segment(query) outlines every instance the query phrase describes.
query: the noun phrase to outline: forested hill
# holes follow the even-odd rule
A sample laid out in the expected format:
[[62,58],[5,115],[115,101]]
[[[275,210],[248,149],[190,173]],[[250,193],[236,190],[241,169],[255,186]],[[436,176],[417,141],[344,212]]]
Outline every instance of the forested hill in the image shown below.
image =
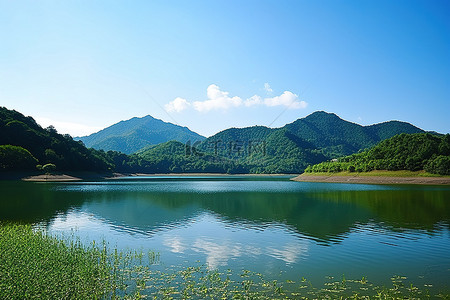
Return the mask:
[[92,149],[87,149],[82,143],[74,141],[69,135],[61,135],[52,127],[44,129],[36,123],[34,119],[30,117],[26,117],[20,113],[0,106],[0,170],[36,170],[36,165],[40,164],[43,165],[50,163],[56,165],[57,170],[86,171],[104,171],[113,168],[113,165],[109,163],[103,158],[101,153]]
[[249,166],[234,160],[199,151],[195,147],[175,141],[170,141],[149,148],[131,156],[132,159],[139,162],[144,171],[154,173],[190,173],[194,172],[209,173],[249,173]]
[[114,164],[129,167],[129,171],[158,172],[209,172],[246,173],[299,173],[304,171],[307,166],[319,163],[334,158],[350,154],[374,145],[386,137],[390,137],[399,133],[422,132],[424,131],[408,123],[396,121],[392,121],[369,126],[363,126],[340,119],[337,115],[324,112],[317,112],[283,127],[274,129],[262,126],[257,126],[242,128],[231,128],[223,131],[201,142],[184,144],[171,142],[149,147],[139,151],[124,163],[115,159]]
[[244,128],[233,128],[225,130],[207,139],[197,146],[203,151],[214,153],[220,156],[236,159],[243,164],[251,166],[249,171],[260,173],[295,173],[302,172],[307,166],[331,159],[351,154],[370,147],[384,139],[400,133],[419,133],[424,131],[406,122],[393,121],[367,126],[363,126],[343,120],[334,114],[320,111],[279,128],[273,129],[261,126],[256,126]]
[[89,136],[74,138],[80,140],[88,147],[92,147],[96,149],[101,149],[106,151],[111,150],[122,152],[128,154],[133,153],[145,147],[162,143],[169,141],[174,140],[184,143],[188,141],[201,141],[206,138],[184,127],[156,119],[149,115],[141,118],[136,117],[128,120],[117,123]]
[[[316,164],[370,147],[386,137],[405,132],[424,132],[408,123],[394,121],[368,126],[363,126],[345,121],[334,114],[317,112],[283,127],[274,129],[262,126],[227,129],[201,142],[202,137],[194,133],[190,134],[188,129],[154,119],[150,117],[137,118],[117,124],[98,133],[104,134],[114,131],[131,132],[129,136],[125,138],[124,147],[140,147],[138,143],[134,144],[134,138],[149,137],[141,129],[149,124],[160,124],[162,127],[153,126],[153,132],[162,138],[165,134],[163,129],[172,126],[186,133],[183,138],[188,140],[183,143],[179,141],[170,141],[147,147],[131,155],[111,150],[106,152],[102,150],[88,149],[80,142],[75,141],[68,135],[59,135],[53,127],[44,129],[31,118],[5,108],[0,108],[0,170],[36,170],[36,165],[55,164],[58,171],[79,171],[77,170],[158,173],[185,172],[239,173],[299,173],[304,171],[307,166]],[[173,138],[168,131],[166,139]],[[416,162],[409,159],[408,164]]]
[[420,133],[418,134],[400,134],[381,142],[370,149],[362,152],[341,158],[336,161],[324,162],[309,167],[304,171],[309,172],[339,172],[343,171],[356,172],[366,172],[374,170],[389,170],[393,171],[400,170],[406,170],[415,171],[424,170],[430,173],[445,175],[450,175],[450,134],[442,135],[438,135],[427,133]]
[[364,126],[341,119],[336,114],[319,111],[284,126],[289,132],[310,143],[316,148],[321,150],[328,157],[338,157],[351,154],[363,149],[373,146],[382,140],[389,138],[401,133],[423,133],[423,130],[408,123],[397,121],[390,121],[368,126]]

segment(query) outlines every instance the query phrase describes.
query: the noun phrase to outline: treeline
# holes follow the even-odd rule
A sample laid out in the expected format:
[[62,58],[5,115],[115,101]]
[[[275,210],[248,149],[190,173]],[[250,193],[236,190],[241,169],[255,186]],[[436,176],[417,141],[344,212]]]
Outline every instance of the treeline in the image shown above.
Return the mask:
[[419,133],[417,134],[400,134],[381,142],[375,146],[368,150],[335,160],[321,163],[307,167],[305,172],[330,172],[335,173],[344,171],[353,172],[367,172],[375,170],[387,170],[391,171],[402,170],[406,170],[415,171],[424,170],[430,173],[442,175],[450,175],[450,134],[440,136],[428,133]]
[[225,158],[206,153],[199,150],[193,146],[176,141],[170,141],[152,147],[142,152],[136,154],[130,155],[115,151],[99,151],[105,158],[109,162],[115,166],[115,171],[129,173],[193,173],[197,172],[202,173],[231,173],[236,174],[249,172],[248,166],[241,164],[235,160]]
[[[131,155],[115,151],[108,151],[89,149],[80,141],[76,141],[69,135],[60,135],[53,127],[43,128],[35,122],[34,118],[24,116],[18,112],[0,107],[0,171],[36,170],[79,171],[140,173],[230,173],[234,174],[247,173],[299,173],[306,169],[306,172],[338,172],[342,171],[363,172],[374,170],[425,170],[431,173],[442,174],[450,174],[450,135],[441,136],[423,133],[417,134],[401,134],[382,142],[366,151],[341,158],[337,161],[327,162],[330,149],[337,152],[344,151],[341,142],[331,143],[326,150],[317,146],[313,140],[305,140],[288,128],[273,129],[257,126],[241,129],[232,129],[226,130],[204,141],[191,144],[171,141],[146,148]],[[309,118],[328,119],[341,120],[335,116],[324,113],[317,113]]]
[[82,142],[76,141],[69,135],[62,135],[57,132],[54,127],[43,128],[35,122],[33,118],[27,117],[16,111],[0,107],[0,171],[35,171],[39,170],[46,172],[51,170],[62,171],[78,171],[140,173],[190,173],[194,172],[223,173],[249,173],[251,165],[243,164],[237,160],[207,153],[198,149],[193,145],[172,141],[156,145],[136,154],[130,155],[115,151],[96,150],[92,148],[86,148]]
[[[0,108],[0,171],[31,171],[35,170],[80,171],[138,173],[228,173],[232,174],[251,173],[297,173],[306,168],[307,164],[319,162],[326,159],[319,151],[285,130],[273,131],[268,128],[260,127],[249,128],[247,136],[241,134],[241,130],[236,130],[235,136],[227,137],[207,144],[189,143],[184,144],[176,141],[171,141],[147,148],[134,154],[130,155],[115,151],[105,151],[86,148],[82,142],[73,140],[70,135],[60,135],[53,127],[43,128],[35,122],[33,118],[24,116],[18,112],[4,108]],[[233,142],[224,142],[232,137]],[[234,133],[228,130],[225,134]],[[255,136],[254,131],[259,131]]]
[[100,152],[96,150],[87,148],[81,143],[73,140],[71,136],[58,134],[54,127],[43,128],[35,122],[33,118],[27,117],[16,111],[0,107],[0,170],[8,171],[15,170],[36,170],[36,165],[54,164],[59,171],[110,171],[114,169],[114,165]]
[[217,157],[221,157],[223,161],[232,160],[241,166],[246,169],[246,173],[270,174],[279,173],[298,173],[304,170],[309,164],[318,163],[327,159],[320,150],[313,145],[300,138],[284,128],[274,130],[266,127],[258,126],[254,126],[241,129],[232,128],[219,133],[212,137],[200,143],[198,148]]

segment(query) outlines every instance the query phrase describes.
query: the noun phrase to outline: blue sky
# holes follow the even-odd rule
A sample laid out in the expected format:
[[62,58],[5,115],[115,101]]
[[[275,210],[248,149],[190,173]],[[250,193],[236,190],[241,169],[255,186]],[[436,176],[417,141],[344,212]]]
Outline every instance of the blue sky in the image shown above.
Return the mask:
[[0,105],[34,117],[43,126],[53,125],[62,133],[69,133],[74,136],[88,134],[122,120],[148,115],[181,125],[207,136],[227,128],[260,125],[279,127],[318,110],[333,112],[347,120],[365,125],[391,120],[407,121],[424,129],[447,133],[450,129],[450,2],[445,0],[347,1],[59,1],[0,1]]

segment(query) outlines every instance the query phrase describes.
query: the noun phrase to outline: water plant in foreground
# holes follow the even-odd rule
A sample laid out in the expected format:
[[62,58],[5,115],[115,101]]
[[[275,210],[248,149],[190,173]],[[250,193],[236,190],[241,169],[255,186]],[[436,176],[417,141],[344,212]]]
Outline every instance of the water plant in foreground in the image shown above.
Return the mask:
[[35,232],[29,225],[9,225],[0,225],[0,299],[34,299],[38,298],[51,299],[65,299],[100,298],[111,289],[110,272],[106,259],[105,252],[94,247],[90,248],[83,247],[80,242],[73,241],[69,243],[46,235],[40,231]]
[[166,267],[160,263],[158,254],[151,251],[146,254],[142,251],[129,250],[123,251],[108,247],[106,242],[84,246],[80,241],[73,238],[58,238],[46,235],[43,231],[33,229],[28,225],[0,224],[0,299],[138,299],[142,298],[155,299],[350,299],[422,299],[437,298],[450,299],[450,293],[431,293],[427,287],[419,288],[407,282],[407,278],[400,276],[391,277],[392,286],[386,287],[376,286],[364,277],[356,280],[328,277],[326,283],[320,287],[315,287],[303,277],[296,281],[292,280],[282,281],[265,279],[263,275],[246,270],[236,272],[231,270],[220,272],[216,270],[209,270],[207,266],[200,264],[189,267]]

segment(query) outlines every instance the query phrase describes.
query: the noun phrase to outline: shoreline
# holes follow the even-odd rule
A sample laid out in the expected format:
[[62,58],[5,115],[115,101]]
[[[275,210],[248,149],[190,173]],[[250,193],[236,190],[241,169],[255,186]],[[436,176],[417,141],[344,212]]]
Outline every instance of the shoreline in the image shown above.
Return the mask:
[[154,174],[138,173],[104,173],[82,172],[65,172],[67,173],[51,174],[27,173],[21,173],[1,174],[0,180],[20,180],[30,182],[71,182],[91,180],[114,180],[126,177],[199,177],[206,176],[229,177],[272,177],[291,176],[290,180],[300,182],[346,183],[367,184],[402,184],[425,185],[450,185],[450,177],[402,176],[379,175],[375,176],[368,174],[327,174],[321,173],[317,174],[313,173],[293,174],[236,174],[214,173],[158,173]]
[[248,173],[242,174],[238,174],[216,173],[160,173],[152,174],[138,173],[134,173],[132,174],[128,174],[123,176],[129,176],[134,177],[132,176],[141,177],[149,177],[170,176],[181,176],[179,177],[186,176],[194,176],[192,177],[199,176],[237,176],[256,177],[260,177],[281,176],[298,176],[298,174],[254,174]]
[[369,176],[347,175],[336,175],[332,174],[328,175],[314,175],[314,173],[308,174],[303,173],[291,179],[291,180],[299,182],[312,182],[335,183],[344,183],[367,184],[402,184],[425,185],[450,185],[450,177],[434,177],[414,176],[408,177],[386,176]]
[[0,180],[18,180],[32,182],[69,182],[89,180],[104,180],[126,176],[122,174],[118,173],[106,173],[84,172],[67,172],[63,173],[51,174],[21,173],[9,174],[3,174]]
[[125,177],[137,177],[135,178],[144,177],[198,177],[207,176],[230,177],[236,176],[249,177],[272,177],[287,176],[294,177],[299,174],[237,174],[215,173],[157,173],[153,174],[139,173],[110,173],[106,174],[87,172],[65,172],[67,173],[51,174],[21,173],[1,174],[4,176],[0,176],[0,180],[19,180],[31,182],[71,182],[89,180],[114,180]]

